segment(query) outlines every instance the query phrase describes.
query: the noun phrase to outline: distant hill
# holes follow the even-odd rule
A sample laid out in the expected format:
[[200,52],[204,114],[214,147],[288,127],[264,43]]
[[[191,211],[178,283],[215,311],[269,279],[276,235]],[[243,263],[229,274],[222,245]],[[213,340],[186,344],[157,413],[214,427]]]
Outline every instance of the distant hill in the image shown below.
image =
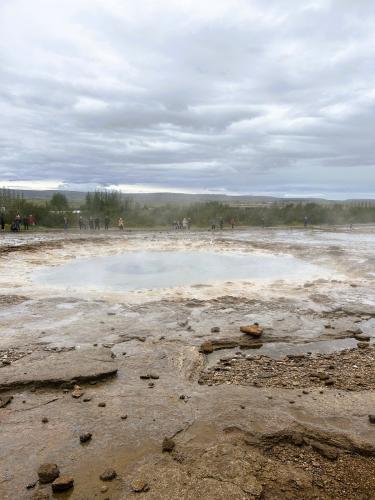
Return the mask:
[[[234,206],[241,206],[268,205],[276,202],[284,204],[291,203],[320,203],[324,204],[345,203],[375,203],[375,200],[350,200],[336,201],[320,198],[280,198],[269,196],[262,196],[240,195],[235,196],[216,194],[196,194],[174,193],[166,193],[123,193],[124,198],[131,199],[142,205],[158,206],[169,204],[184,205],[214,201]],[[39,200],[50,200],[53,195],[58,192],[65,194],[71,204],[78,205],[85,201],[86,192],[58,190],[15,190],[23,193],[24,197],[28,199]]]

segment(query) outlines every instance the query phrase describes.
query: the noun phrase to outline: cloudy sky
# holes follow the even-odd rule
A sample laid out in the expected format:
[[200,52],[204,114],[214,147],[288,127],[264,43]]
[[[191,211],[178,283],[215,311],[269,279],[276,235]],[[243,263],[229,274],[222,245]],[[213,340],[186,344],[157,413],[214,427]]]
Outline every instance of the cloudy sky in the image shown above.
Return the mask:
[[130,192],[161,191],[323,196],[332,198],[375,197],[375,1],[369,0],[73,0],[0,0],[0,185],[40,188],[60,188],[84,190],[98,186],[114,186]]

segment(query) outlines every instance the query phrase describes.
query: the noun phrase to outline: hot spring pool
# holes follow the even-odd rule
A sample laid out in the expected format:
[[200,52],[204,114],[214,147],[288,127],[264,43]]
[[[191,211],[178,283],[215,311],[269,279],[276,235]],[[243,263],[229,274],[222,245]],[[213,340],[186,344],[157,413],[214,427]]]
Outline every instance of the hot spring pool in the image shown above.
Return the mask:
[[332,273],[328,270],[287,255],[252,254],[234,253],[223,253],[204,251],[141,251],[139,252],[128,252],[120,255],[89,258],[76,260],[58,267],[51,267],[35,272],[33,276],[33,281],[38,284],[56,287],[65,287],[114,290],[115,291],[126,291],[142,289],[168,288],[187,285],[202,284],[236,280],[263,280],[272,281],[282,279],[293,281],[303,281],[318,278],[332,277]]

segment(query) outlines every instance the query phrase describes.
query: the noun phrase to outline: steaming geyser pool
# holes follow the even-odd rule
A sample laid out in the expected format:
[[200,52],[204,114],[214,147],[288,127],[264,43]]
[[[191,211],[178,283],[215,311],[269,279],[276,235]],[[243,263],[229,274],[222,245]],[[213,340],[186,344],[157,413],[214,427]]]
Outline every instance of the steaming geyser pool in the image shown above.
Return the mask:
[[64,287],[106,289],[117,291],[127,291],[144,289],[171,288],[178,286],[215,283],[230,280],[303,280],[326,277],[330,273],[325,269],[298,259],[289,255],[278,255],[254,253],[237,253],[233,252],[223,253],[211,251],[138,251],[109,256],[105,256],[76,260],[60,266],[46,268],[33,274],[33,278],[35,283],[56,287]]

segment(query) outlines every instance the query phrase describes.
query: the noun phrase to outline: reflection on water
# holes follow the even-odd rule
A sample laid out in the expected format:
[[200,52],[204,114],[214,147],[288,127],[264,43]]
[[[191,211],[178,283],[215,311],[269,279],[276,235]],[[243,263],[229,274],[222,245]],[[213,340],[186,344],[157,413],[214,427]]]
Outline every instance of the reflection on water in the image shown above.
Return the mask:
[[252,254],[205,252],[166,251],[144,252],[130,252],[114,256],[99,257],[75,261],[59,267],[47,268],[34,274],[34,281],[41,284],[63,287],[106,289],[122,291],[141,289],[165,288],[202,283],[207,283],[246,279],[257,280],[305,280],[329,276],[329,271],[287,255]]

